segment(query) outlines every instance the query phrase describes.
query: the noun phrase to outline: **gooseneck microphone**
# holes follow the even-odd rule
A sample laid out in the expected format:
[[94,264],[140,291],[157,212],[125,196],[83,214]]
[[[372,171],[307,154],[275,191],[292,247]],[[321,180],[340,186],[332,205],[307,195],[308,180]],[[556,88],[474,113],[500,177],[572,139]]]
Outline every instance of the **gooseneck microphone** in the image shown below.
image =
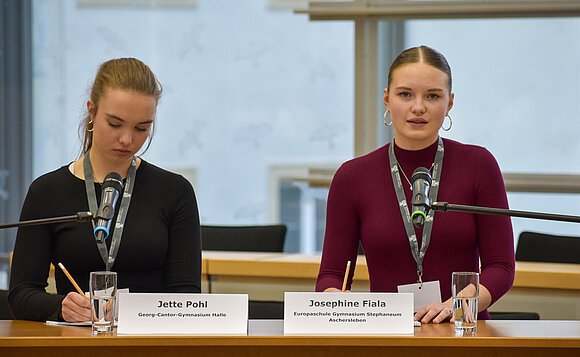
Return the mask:
[[411,216],[413,225],[418,228],[422,226],[425,223],[426,217],[430,207],[429,192],[432,180],[430,171],[424,167],[418,167],[413,173],[411,178],[412,194],[412,198],[411,202],[412,206],[412,211]]
[[101,204],[95,216],[96,220],[94,232],[95,239],[99,243],[103,242],[109,235],[109,231],[115,212],[115,206],[123,188],[123,183],[121,175],[115,172],[108,173],[103,181],[101,199]]

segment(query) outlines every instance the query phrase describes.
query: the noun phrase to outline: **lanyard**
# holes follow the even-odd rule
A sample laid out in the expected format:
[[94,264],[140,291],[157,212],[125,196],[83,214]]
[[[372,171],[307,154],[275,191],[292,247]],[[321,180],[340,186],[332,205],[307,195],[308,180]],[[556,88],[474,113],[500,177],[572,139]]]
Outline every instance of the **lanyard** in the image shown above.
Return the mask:
[[[412,254],[417,264],[417,268],[418,282],[422,284],[423,267],[422,263],[426,252],[430,242],[431,233],[433,225],[434,210],[430,210],[427,215],[423,229],[421,249],[419,249],[417,239],[411,217],[399,171],[399,167],[397,159],[394,152],[394,139],[389,148],[389,159],[391,174],[399,205],[401,214],[408,238]],[[439,186],[444,150],[443,140],[439,136],[437,150],[434,161],[432,182],[429,194],[429,198],[431,202],[436,202]]]
[[[130,202],[136,174],[136,158],[133,157],[126,181],[115,225],[112,231],[112,239],[109,251],[104,241],[97,244],[101,256],[106,266],[106,270],[109,271],[114,263],[117,255],[120,244],[125,221],[127,214]],[[85,184],[90,212],[98,212],[97,200],[94,185],[94,180],[89,155],[90,149],[84,156],[83,164],[85,180]],[[95,227],[95,223],[93,220],[93,231]]]

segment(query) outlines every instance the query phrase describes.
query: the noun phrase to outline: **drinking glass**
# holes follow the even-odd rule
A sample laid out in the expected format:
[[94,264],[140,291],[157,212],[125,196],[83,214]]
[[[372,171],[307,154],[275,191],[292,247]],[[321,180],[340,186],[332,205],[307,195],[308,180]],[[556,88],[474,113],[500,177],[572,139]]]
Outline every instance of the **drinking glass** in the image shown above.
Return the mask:
[[117,289],[117,273],[108,271],[90,272],[90,294],[91,304],[92,326],[92,335],[111,334],[113,330],[115,317],[115,304]]
[[455,329],[457,335],[475,334],[476,330],[478,310],[479,286],[479,274],[474,272],[453,272],[452,277],[452,288],[453,310]]

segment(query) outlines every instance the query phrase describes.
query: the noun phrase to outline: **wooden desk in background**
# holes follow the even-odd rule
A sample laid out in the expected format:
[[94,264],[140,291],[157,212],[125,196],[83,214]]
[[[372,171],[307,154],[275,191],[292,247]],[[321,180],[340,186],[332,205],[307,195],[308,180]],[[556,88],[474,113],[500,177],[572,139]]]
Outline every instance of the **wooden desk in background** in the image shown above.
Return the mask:
[[141,357],[158,356],[273,356],[279,357],[292,356],[308,357],[313,356],[411,356],[438,355],[442,356],[467,355],[472,357],[485,356],[522,356],[531,357],[552,355],[563,356],[580,356],[580,321],[479,321],[476,336],[460,337],[454,336],[454,324],[444,323],[439,325],[429,324],[414,328],[414,336],[282,336],[282,321],[250,320],[248,336],[91,336],[91,329],[86,327],[52,326],[40,322],[20,321],[0,321],[0,355],[4,357],[13,356],[23,357],[104,356],[137,356]]
[[[320,255],[310,255],[275,253],[231,252],[203,251],[204,292],[225,293],[248,293],[253,300],[283,301],[283,291],[313,291],[318,272],[320,259]],[[492,311],[502,311],[539,312],[541,319],[566,320],[580,320],[580,265],[568,264],[517,262],[515,280],[512,289],[493,306]],[[368,291],[370,286],[365,256],[358,256],[353,285],[353,291]]]
[[[313,291],[319,269],[320,255],[311,255],[274,253],[204,251],[202,265],[202,291],[218,293],[248,293],[251,300],[272,301],[283,301],[284,291]],[[543,320],[580,320],[580,265],[572,264],[517,262],[514,285],[508,293],[492,306],[492,311],[523,312],[537,312]],[[353,291],[369,291],[369,280],[365,256],[358,256],[353,285]],[[54,287],[52,270],[49,287]]]

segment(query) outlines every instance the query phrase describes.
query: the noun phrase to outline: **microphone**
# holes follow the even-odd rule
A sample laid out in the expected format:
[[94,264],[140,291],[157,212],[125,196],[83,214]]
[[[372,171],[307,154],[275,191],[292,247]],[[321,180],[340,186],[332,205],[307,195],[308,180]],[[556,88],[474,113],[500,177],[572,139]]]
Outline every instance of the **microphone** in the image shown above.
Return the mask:
[[429,195],[429,191],[432,180],[430,172],[426,167],[418,167],[413,173],[411,178],[412,192],[412,198],[411,202],[412,206],[412,212],[411,216],[413,224],[416,228],[420,228],[424,223],[426,219],[426,215],[430,207]]
[[115,172],[110,172],[105,178],[102,187],[101,204],[95,217],[97,221],[95,225],[94,234],[96,240],[99,244],[109,236],[109,231],[112,220],[115,214],[115,206],[123,187],[123,183],[121,175]]

